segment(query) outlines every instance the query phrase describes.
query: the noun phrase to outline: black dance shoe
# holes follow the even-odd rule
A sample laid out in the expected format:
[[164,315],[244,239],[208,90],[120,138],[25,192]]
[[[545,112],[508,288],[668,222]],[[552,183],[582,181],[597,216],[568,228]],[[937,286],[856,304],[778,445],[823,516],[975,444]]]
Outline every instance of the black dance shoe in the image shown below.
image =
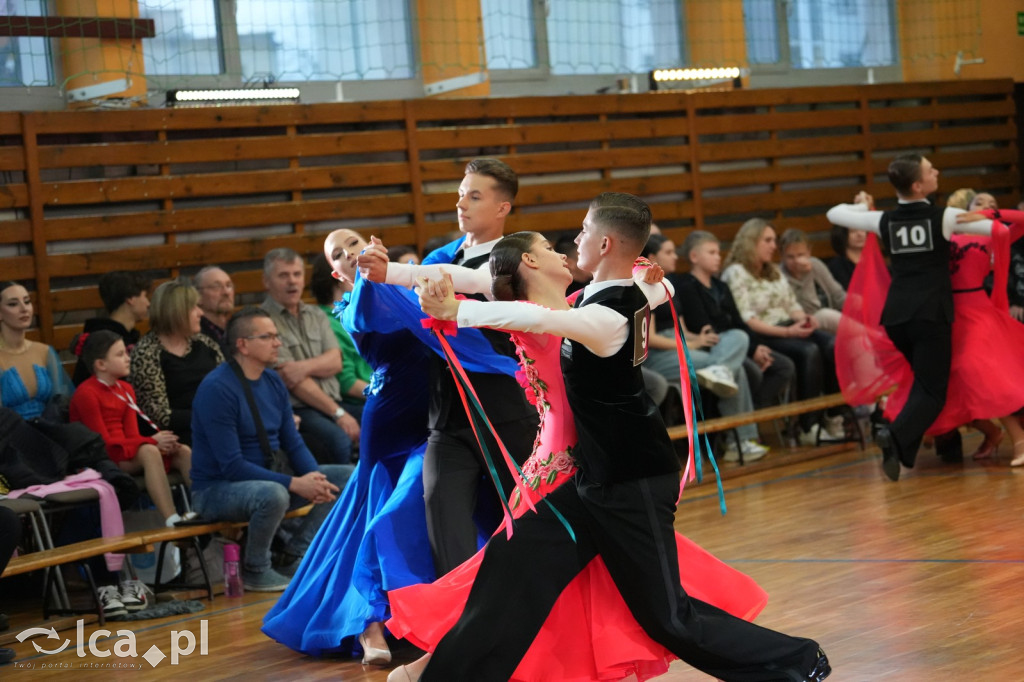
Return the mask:
[[[827,657],[822,649],[818,647],[817,658],[811,670],[806,673],[799,671],[794,668],[787,668],[779,671],[785,674],[787,679],[793,682],[820,682],[828,677],[831,673],[831,667]],[[768,669],[774,669],[771,665]]]
[[830,675],[832,670],[827,657],[823,650],[818,648],[818,657],[813,668],[804,679],[808,682],[820,682],[826,679]]
[[883,458],[882,467],[885,474],[891,481],[898,481],[900,474],[900,460],[895,448],[891,434],[887,426],[883,426],[878,429],[875,440],[882,451]]

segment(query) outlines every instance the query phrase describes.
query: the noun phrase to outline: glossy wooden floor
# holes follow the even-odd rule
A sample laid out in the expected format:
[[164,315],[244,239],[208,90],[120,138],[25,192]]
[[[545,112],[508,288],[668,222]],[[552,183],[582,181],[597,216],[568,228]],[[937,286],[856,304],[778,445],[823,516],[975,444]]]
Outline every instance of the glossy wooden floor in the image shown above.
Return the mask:
[[[772,597],[757,623],[819,640],[831,658],[835,682],[990,680],[1024,680],[1024,471],[1008,468],[1009,444],[1004,443],[999,459],[984,464],[943,465],[932,453],[923,452],[918,467],[895,485],[882,478],[876,450],[844,452],[725,480],[728,515],[720,516],[713,488],[708,484],[688,490],[677,516],[677,528],[723,559],[755,577]],[[13,644],[23,668],[0,667],[0,677],[12,680],[50,677],[41,665],[70,665],[81,678],[140,680],[160,679],[332,680],[384,682],[387,670],[367,669],[352,661],[315,660],[299,656],[260,635],[259,624],[274,598],[250,593],[241,601],[219,597],[202,613],[134,624],[140,655],[153,645],[169,654],[172,630],[190,629],[198,635],[202,619],[209,621],[208,655],[191,654],[172,667],[168,658],[154,668],[141,659],[78,657],[72,647],[53,657],[36,653],[31,642]],[[144,670],[118,672],[81,669],[82,665],[133,660]],[[680,682],[710,679],[678,662],[663,679]],[[8,634],[19,631],[36,613],[18,613]],[[415,657],[415,649],[396,649],[399,663]],[[48,648],[75,633],[66,629],[59,640],[35,640]],[[98,628],[86,625],[86,636]]]

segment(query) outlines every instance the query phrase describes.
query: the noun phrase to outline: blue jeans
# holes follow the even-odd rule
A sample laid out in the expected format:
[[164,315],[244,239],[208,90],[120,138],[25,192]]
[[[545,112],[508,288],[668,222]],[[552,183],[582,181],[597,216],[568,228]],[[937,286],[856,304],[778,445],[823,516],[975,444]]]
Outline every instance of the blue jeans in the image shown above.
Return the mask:
[[[719,411],[724,417],[753,411],[754,407],[750,388],[746,373],[742,368],[749,346],[749,337],[742,329],[731,329],[720,333],[718,344],[706,350],[688,350],[695,371],[713,365],[723,365],[729,369],[738,388],[736,395],[718,400]],[[675,350],[651,350],[644,367],[661,374],[672,383],[679,383],[679,360]],[[736,428],[741,440],[758,440],[757,425],[749,424]],[[656,332],[660,335],[674,339],[674,330],[669,329]]]
[[[248,572],[261,573],[271,568],[271,544],[287,511],[307,505],[308,500],[290,493],[285,486],[273,481],[253,480],[249,481],[226,481],[215,483],[192,494],[194,509],[203,517],[211,521],[249,522],[244,554],[243,568]],[[297,526],[285,549],[288,553],[302,557],[334,503],[316,504],[307,516],[297,520]],[[343,489],[353,469],[354,465],[324,465],[318,468],[339,490]]]
[[292,411],[301,418],[299,433],[315,458],[320,465],[345,464],[351,463],[352,458],[352,441],[343,429],[332,419],[318,410],[307,407],[297,407]]

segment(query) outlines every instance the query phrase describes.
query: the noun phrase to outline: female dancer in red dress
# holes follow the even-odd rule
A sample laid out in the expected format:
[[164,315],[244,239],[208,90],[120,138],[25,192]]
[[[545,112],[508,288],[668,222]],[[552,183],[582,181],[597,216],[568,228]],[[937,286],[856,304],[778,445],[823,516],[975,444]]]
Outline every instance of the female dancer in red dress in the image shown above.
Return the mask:
[[[945,407],[926,433],[934,435],[945,433],[973,420],[998,417],[1014,442],[1013,466],[1024,465],[1024,428],[1014,413],[1024,406],[1024,353],[1024,326],[1009,316],[1006,288],[1010,243],[1024,235],[1024,212],[987,210],[979,213],[963,213],[956,218],[960,224],[987,218],[995,221],[992,236],[957,234],[950,236],[950,268],[954,305],[954,319],[952,327],[952,360]],[[881,307],[889,287],[889,279],[876,238],[872,235],[851,284],[844,315],[851,314],[850,320],[841,325],[837,342],[837,368],[847,399],[868,402],[889,386],[897,386],[886,404],[885,417],[892,419],[906,403],[912,381],[910,367],[903,355],[896,350],[878,323]],[[994,270],[995,280],[991,298],[981,285],[988,272]],[[865,349],[876,361],[863,363]]]
[[[650,639],[632,617],[599,556],[564,591],[513,676],[512,680],[618,680],[632,676],[641,681],[664,673],[673,657],[668,650]],[[523,370],[521,379],[529,398],[537,407],[542,424],[531,456],[522,469],[534,503],[570,479],[576,470],[571,451],[576,441],[576,428],[569,408],[559,361],[562,339],[549,334],[512,332]],[[419,272],[436,277],[442,272],[451,274],[455,289],[475,293],[487,287],[500,300],[526,300],[556,311],[570,309],[563,293],[573,278],[562,257],[541,234],[526,232],[507,236],[495,247],[490,260],[493,278],[485,272],[450,266]],[[460,617],[482,557],[481,552],[433,584],[408,587],[389,593],[393,617],[387,624],[391,632],[430,652]],[[753,619],[764,607],[768,595],[749,577],[729,567],[677,532],[676,537],[682,585],[688,594],[742,618]],[[427,656],[390,674],[390,682],[416,680],[426,663]],[[655,305],[666,298],[662,284],[648,284],[643,288]],[[514,494],[511,502],[514,518],[526,513],[528,506]],[[566,633],[573,633],[573,646],[565,646]],[[594,329],[579,329],[581,335],[596,333]]]

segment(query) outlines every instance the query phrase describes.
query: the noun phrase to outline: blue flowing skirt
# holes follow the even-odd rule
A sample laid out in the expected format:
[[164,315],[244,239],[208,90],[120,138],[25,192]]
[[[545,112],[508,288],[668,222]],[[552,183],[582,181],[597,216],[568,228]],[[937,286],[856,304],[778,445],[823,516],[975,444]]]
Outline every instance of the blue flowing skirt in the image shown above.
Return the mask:
[[295,650],[314,656],[352,650],[351,638],[359,635],[371,623],[385,621],[390,615],[386,591],[415,584],[434,581],[434,571],[426,526],[422,476],[423,450],[422,446],[405,459],[396,483],[392,484],[395,459],[384,462],[360,461],[340,497],[315,538],[286,591],[265,617],[262,631],[271,638]]

